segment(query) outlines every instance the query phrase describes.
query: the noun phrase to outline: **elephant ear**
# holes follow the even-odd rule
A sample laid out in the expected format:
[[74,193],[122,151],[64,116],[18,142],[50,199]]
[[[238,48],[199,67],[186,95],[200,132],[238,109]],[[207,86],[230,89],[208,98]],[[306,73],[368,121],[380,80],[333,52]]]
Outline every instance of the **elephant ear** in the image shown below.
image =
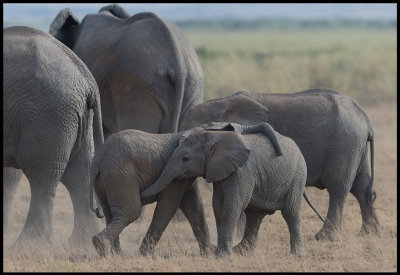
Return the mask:
[[70,48],[72,49],[74,45],[74,33],[76,29],[80,23],[79,21],[72,12],[69,8],[66,8],[60,11],[51,24],[50,27],[49,33],[54,37]]
[[241,90],[231,96],[228,100],[229,102],[229,107],[222,116],[222,121],[226,121],[235,122],[244,125],[253,125],[262,122],[267,122],[269,118],[269,111],[267,107],[263,105],[254,98],[249,95],[245,94]]
[[206,166],[206,181],[209,182],[219,181],[229,176],[239,168],[244,165],[248,158],[250,153],[250,149],[243,139],[240,133],[227,131],[208,132],[209,138],[212,145],[208,158]]
[[106,13],[108,12],[119,18],[124,19],[126,19],[130,17],[131,16],[124,8],[117,4],[110,4],[112,5],[108,5],[101,8],[98,13]]

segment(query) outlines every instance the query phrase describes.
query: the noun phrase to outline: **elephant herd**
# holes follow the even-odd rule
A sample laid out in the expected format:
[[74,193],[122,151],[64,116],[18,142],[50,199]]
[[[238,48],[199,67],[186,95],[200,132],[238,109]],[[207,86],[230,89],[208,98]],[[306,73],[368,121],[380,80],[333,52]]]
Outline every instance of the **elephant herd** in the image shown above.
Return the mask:
[[[138,218],[144,205],[157,202],[152,221],[140,247],[140,255],[152,255],[163,232],[178,209],[182,210],[190,224],[203,256],[212,253],[218,258],[230,257],[235,253],[244,255],[256,249],[258,232],[263,218],[279,209],[289,228],[291,253],[301,255],[305,253],[301,228],[301,200],[303,196],[315,211],[305,192],[306,185],[329,191],[329,208],[322,227],[314,238],[334,240],[336,231],[341,228],[343,207],[348,192],[352,193],[359,202],[362,218],[361,233],[381,235],[381,227],[373,206],[376,194],[373,189],[374,163],[374,130],[368,117],[352,99],[337,91],[319,88],[285,94],[238,92],[226,97],[203,102],[203,73],[194,48],[181,30],[173,24],[151,13],[140,13],[132,16],[120,6],[113,4],[101,8],[97,14],[87,14],[80,23],[69,8],[60,11],[51,24],[49,34],[29,27],[10,27],[3,30],[3,228],[8,229],[12,200],[22,172],[28,179],[31,190],[31,200],[25,224],[15,243],[21,245],[32,242],[49,242],[52,231],[52,212],[57,185],[60,180],[66,187],[73,203],[74,225],[70,243],[84,247],[93,246],[101,256],[121,253],[119,235],[123,229]],[[212,204],[218,233],[217,246],[212,245],[196,177],[202,177],[213,186]],[[243,239],[233,247],[233,234],[241,215],[246,216]],[[100,232],[99,218],[105,215],[106,227]]]

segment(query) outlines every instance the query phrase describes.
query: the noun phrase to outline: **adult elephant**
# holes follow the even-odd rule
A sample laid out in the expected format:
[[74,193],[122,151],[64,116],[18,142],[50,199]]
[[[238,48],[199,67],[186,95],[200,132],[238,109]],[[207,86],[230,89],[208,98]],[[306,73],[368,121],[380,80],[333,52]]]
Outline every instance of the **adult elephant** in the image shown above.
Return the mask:
[[[16,243],[24,243],[28,240],[50,241],[52,229],[51,216],[57,184],[60,180],[69,191],[74,211],[74,228],[70,239],[73,243],[84,244],[90,241],[89,236],[97,231],[99,226],[97,218],[89,209],[89,166],[94,153],[94,149],[99,147],[104,141],[101,125],[100,97],[95,80],[85,65],[70,49],[46,33],[29,27],[12,27],[3,29],[3,167],[11,167],[22,170],[29,181],[31,192],[31,199],[28,214],[22,231]],[[20,178],[21,173],[17,173],[3,184],[3,191],[15,190],[15,186],[9,186]]]
[[[320,189],[327,189],[329,193],[329,206],[327,215],[324,225],[316,235],[316,239],[333,239],[335,231],[339,229],[341,225],[343,207],[346,196],[350,191],[357,199],[361,208],[362,220],[361,233],[370,233],[381,234],[380,224],[372,204],[377,196],[373,188],[374,133],[372,124],[368,117],[356,103],[349,97],[337,91],[323,88],[318,88],[299,92],[283,94],[271,93],[252,93],[240,91],[224,98],[209,101],[193,107],[183,121],[182,128],[187,129],[211,121],[227,121],[248,125],[266,121],[278,132],[293,139],[300,149],[306,161],[307,167],[307,186],[314,186]],[[370,152],[371,160],[368,162],[368,140],[370,144]]]
[[203,101],[203,73],[193,47],[182,31],[173,24],[160,18],[152,13],[140,13],[132,16],[119,5],[113,4],[101,8],[97,14],[89,14],[84,17],[81,23],[68,8],[60,11],[51,24],[49,33],[73,50],[89,68],[97,82],[100,91],[104,137],[125,129],[136,129],[151,133],[161,133],[176,132],[180,123],[180,117],[185,114],[190,107]]

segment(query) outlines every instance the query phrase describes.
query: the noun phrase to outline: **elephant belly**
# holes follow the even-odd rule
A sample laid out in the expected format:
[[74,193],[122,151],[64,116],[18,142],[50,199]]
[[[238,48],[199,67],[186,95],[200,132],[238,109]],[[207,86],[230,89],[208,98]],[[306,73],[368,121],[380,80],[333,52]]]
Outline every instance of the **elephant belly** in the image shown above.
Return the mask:
[[257,197],[258,196],[253,196],[250,202],[247,207],[248,208],[255,211],[260,212],[267,214],[272,214],[277,210],[281,210],[285,204],[281,201],[277,201],[273,199]]

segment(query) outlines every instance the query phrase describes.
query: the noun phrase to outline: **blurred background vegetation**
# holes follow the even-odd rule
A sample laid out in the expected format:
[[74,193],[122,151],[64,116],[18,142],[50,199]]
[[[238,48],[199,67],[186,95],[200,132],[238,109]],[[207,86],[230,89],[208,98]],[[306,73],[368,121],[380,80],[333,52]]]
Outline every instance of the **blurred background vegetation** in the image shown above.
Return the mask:
[[[395,101],[397,97],[397,16],[394,10],[397,5],[370,4],[178,4],[120,4],[132,14],[144,11],[151,11],[163,18],[173,22],[183,30],[195,48],[204,72],[204,99],[207,100],[231,94],[238,90],[284,93],[300,91],[311,88],[324,87],[338,90],[352,97],[358,103],[366,105],[381,101]],[[87,13],[95,13],[105,4],[9,4],[5,5],[3,26],[28,25],[48,32],[50,24],[58,12],[68,6],[81,21]]]
[[328,21],[320,20],[313,21],[295,20],[261,20],[255,21],[221,20],[219,21],[184,21],[175,23],[183,29],[195,48],[204,72],[205,88],[205,100],[229,95],[238,90],[246,90],[256,92],[268,92],[285,93],[320,87],[332,88],[347,94],[361,104],[370,104],[380,101],[389,101],[397,99],[397,21],[343,20]]

